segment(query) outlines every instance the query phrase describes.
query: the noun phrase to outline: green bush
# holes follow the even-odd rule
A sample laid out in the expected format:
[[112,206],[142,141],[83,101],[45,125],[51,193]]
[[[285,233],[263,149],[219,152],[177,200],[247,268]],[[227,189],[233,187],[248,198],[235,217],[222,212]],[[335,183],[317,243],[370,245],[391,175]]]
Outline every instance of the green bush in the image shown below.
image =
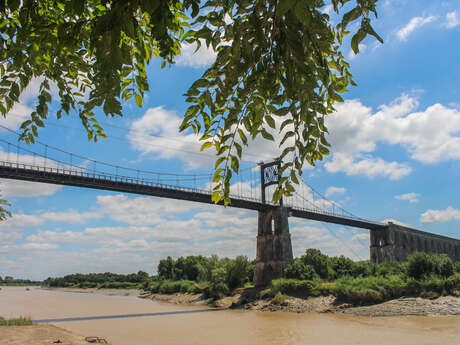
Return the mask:
[[454,274],[454,265],[452,259],[446,254],[442,254],[438,255],[433,255],[431,256],[433,263],[434,269],[434,273],[438,275],[446,278]]
[[271,299],[271,303],[281,305],[285,304],[289,297],[279,292]]
[[300,256],[300,260],[301,260],[305,266],[311,266],[319,277],[323,279],[328,279],[334,275],[334,272],[331,266],[330,260],[328,256],[324,254],[322,254],[320,250],[311,248],[306,250],[305,255]]
[[454,265],[454,270],[456,273],[460,273],[460,262],[456,262]]
[[412,254],[408,258],[408,263],[407,272],[408,276],[416,279],[420,279],[431,274],[435,272],[435,268],[432,256],[429,255],[423,252],[417,252]]
[[208,287],[204,290],[205,297],[209,298],[218,299],[222,298],[227,295],[228,295],[230,291],[229,288],[226,283],[222,282],[211,282]]
[[318,276],[312,266],[304,264],[301,259],[297,258],[296,258],[293,263],[292,265],[288,265],[285,270],[285,276],[286,278],[302,280],[311,280],[317,278]]
[[280,293],[292,296],[298,296],[307,297],[312,295],[315,287],[315,283],[313,281],[307,280],[286,279],[277,279],[272,281],[271,286],[272,293],[275,294]]
[[151,281],[148,286],[145,290],[154,293],[170,294],[175,293],[194,293],[199,291],[198,287],[197,287],[195,282],[186,280],[177,281],[163,280],[159,280],[157,281]]

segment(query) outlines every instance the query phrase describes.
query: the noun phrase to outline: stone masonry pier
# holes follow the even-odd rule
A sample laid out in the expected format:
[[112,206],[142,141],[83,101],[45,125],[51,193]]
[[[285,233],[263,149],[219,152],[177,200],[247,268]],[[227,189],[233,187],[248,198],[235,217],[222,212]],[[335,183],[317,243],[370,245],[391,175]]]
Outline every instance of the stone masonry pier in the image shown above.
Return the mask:
[[374,230],[370,230],[370,259],[372,263],[377,263],[399,261],[405,261],[409,255],[415,252],[425,252],[429,254],[447,254],[453,261],[460,261],[460,240],[421,231],[395,224],[390,222],[385,229]]
[[258,212],[258,227],[257,244],[256,265],[254,275],[254,280],[256,285],[267,285],[272,279],[276,279],[282,277],[284,272],[285,267],[293,263],[293,255],[288,222],[288,209],[282,206],[269,210]]

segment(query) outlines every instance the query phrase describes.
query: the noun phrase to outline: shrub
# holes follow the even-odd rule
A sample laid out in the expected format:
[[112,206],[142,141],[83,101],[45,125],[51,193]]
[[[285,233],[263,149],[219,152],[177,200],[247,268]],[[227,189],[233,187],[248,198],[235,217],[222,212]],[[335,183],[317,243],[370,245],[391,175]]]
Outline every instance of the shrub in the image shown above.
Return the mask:
[[352,267],[351,275],[354,277],[366,277],[370,275],[371,274],[371,270],[369,262],[365,261],[361,261],[357,262],[354,262],[353,266]]
[[448,294],[457,295],[459,295],[460,293],[460,273],[455,273],[447,279],[446,278],[445,285],[445,289]]
[[253,272],[253,268],[251,267],[251,263],[246,256],[239,256],[232,260],[228,263],[226,269],[226,277],[225,281],[229,289],[233,290],[238,287],[242,287],[247,281],[252,281],[252,277],[249,277],[250,272]]
[[311,248],[306,250],[305,255],[301,256],[300,259],[303,263],[305,265],[311,266],[319,277],[323,279],[327,279],[334,274],[332,267],[330,267],[329,258],[327,255],[322,254],[320,250]]
[[286,295],[307,297],[312,295],[315,285],[313,281],[307,280],[285,279],[278,279],[272,281],[271,289],[273,294],[281,293]]
[[454,265],[454,268],[455,272],[460,273],[460,262],[456,262]]
[[330,259],[332,264],[332,268],[334,271],[334,278],[338,278],[346,276],[352,276],[353,269],[354,263],[352,260],[342,255],[342,256],[338,257],[334,257]]
[[454,265],[452,259],[446,254],[441,254],[439,255],[432,255],[432,259],[434,268],[434,273],[438,275],[446,278],[454,274]]
[[401,274],[406,272],[406,268],[404,264],[399,262],[393,262],[389,263],[383,263],[375,265],[373,269],[374,273],[374,275],[379,276],[385,277],[388,276]]
[[211,282],[208,287],[204,290],[205,296],[209,298],[218,299],[222,298],[227,295],[228,295],[230,291],[227,285],[223,282]]
[[271,299],[271,303],[279,305],[284,305],[288,299],[289,297],[279,292]]
[[408,276],[416,279],[420,279],[434,272],[434,265],[433,261],[432,256],[422,252],[418,252],[411,254],[408,258],[408,263],[407,272]]
[[287,266],[284,273],[285,273],[286,278],[296,279],[301,280],[311,280],[318,277],[318,276],[312,266],[304,264],[301,259],[297,258],[296,258],[293,263],[292,265]]

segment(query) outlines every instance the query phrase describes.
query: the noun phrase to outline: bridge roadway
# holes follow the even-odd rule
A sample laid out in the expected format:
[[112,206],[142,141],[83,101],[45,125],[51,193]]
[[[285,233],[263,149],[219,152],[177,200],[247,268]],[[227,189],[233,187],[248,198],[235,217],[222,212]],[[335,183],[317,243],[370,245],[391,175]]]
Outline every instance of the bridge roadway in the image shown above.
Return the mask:
[[[98,172],[89,172],[51,167],[44,167],[26,164],[0,161],[0,178],[55,184],[113,191],[191,201],[210,204],[215,204],[211,199],[211,192],[206,190],[162,184],[152,180],[139,179]],[[373,230],[385,230],[387,225],[379,223],[336,215],[325,211],[317,211],[293,207],[289,207],[289,215],[295,217]],[[277,208],[272,204],[263,204],[257,199],[245,197],[231,197],[230,207],[261,211]]]

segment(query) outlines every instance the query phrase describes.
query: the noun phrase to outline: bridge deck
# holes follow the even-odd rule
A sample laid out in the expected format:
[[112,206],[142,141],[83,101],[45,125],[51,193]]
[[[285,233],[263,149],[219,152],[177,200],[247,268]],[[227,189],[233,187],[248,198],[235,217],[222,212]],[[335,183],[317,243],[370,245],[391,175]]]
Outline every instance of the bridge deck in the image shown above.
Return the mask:
[[[0,178],[55,184],[113,191],[191,201],[210,204],[214,203],[211,199],[211,192],[201,189],[184,188],[163,184],[157,184],[151,181],[147,181],[129,177],[125,177],[101,173],[92,173],[49,167],[42,167],[20,163],[4,162],[0,162]],[[290,216],[367,229],[380,230],[387,228],[385,224],[377,223],[364,220],[339,216],[325,212],[320,212],[296,208],[290,208]],[[268,204],[262,204],[258,199],[231,197],[231,202],[230,207],[261,211],[277,206]]]

